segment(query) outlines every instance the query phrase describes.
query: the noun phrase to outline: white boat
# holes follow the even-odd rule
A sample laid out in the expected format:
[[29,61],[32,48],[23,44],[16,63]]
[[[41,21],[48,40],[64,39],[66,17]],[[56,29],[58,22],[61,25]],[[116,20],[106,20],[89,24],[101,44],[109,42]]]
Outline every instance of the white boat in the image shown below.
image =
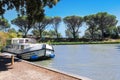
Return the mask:
[[35,60],[39,59],[54,58],[55,57],[54,50],[53,46],[45,43],[35,43],[35,40],[28,38],[12,38],[11,40],[11,44],[6,46],[7,47],[3,48],[3,51],[6,52],[12,53],[16,55],[17,57],[28,60]]

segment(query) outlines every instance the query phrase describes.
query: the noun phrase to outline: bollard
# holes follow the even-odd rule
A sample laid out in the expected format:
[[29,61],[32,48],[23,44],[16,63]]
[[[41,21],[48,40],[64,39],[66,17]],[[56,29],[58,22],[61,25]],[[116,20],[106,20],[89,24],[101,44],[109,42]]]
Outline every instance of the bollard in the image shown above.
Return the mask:
[[15,64],[14,63],[14,55],[11,55],[11,65]]

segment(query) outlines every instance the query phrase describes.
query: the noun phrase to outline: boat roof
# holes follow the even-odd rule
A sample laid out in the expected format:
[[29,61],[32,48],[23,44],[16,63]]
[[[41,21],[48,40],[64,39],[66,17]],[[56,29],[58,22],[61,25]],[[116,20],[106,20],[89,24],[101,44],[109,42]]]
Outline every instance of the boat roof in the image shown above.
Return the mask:
[[27,39],[32,39],[30,38],[12,38],[12,40],[17,40],[24,39],[22,40]]
[[36,40],[35,39],[27,38],[12,38],[11,41],[12,44],[16,44],[27,43],[36,43]]

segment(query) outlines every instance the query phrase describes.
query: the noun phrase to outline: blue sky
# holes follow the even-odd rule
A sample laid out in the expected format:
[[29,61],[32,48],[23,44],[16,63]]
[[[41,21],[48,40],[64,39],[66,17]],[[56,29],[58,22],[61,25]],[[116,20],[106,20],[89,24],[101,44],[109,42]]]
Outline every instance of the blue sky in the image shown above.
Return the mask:
[[[67,16],[75,15],[80,16],[85,16],[91,14],[95,14],[99,12],[108,12],[108,13],[116,16],[117,18],[118,21],[119,19],[118,25],[120,25],[120,0],[60,0],[60,1],[57,5],[50,9],[51,8],[46,8],[45,14],[48,16],[54,17],[55,16],[59,16],[63,18]],[[15,11],[8,11],[8,13],[7,11],[5,15],[4,15],[9,21],[15,18],[16,16],[16,15]],[[61,31],[62,35],[66,35],[64,34],[65,26],[66,25],[61,24],[59,31],[60,33]],[[84,26],[80,28],[81,34],[82,36],[85,29],[84,27],[86,26]]]

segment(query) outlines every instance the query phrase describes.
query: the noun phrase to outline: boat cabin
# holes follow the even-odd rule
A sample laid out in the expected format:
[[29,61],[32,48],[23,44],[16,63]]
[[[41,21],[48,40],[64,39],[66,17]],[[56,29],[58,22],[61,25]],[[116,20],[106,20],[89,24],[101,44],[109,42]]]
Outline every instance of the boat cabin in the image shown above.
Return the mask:
[[11,45],[7,45],[6,48],[10,48],[18,50],[21,50],[29,48],[31,45],[29,44],[37,42],[33,39],[27,38],[12,38],[11,41]]

